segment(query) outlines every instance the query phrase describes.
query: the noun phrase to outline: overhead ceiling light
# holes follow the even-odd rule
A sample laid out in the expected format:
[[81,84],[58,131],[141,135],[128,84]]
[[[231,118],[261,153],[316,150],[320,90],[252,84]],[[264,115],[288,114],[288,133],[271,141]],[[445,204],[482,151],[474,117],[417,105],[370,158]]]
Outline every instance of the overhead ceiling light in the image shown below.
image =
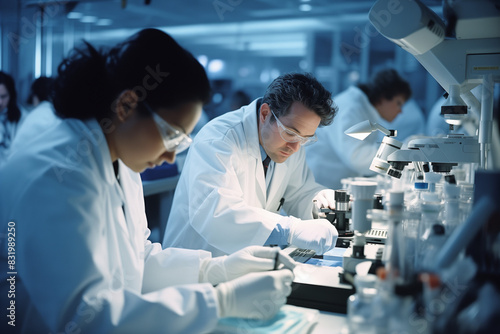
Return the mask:
[[312,10],[312,6],[308,4],[302,4],[299,6],[299,10],[302,11],[307,12]]
[[83,16],[83,14],[78,12],[71,12],[67,14],[67,18],[70,19],[81,19]]
[[219,59],[212,59],[208,64],[208,71],[212,73],[216,73],[221,71],[223,70],[225,65],[224,61],[223,61]]
[[96,24],[96,25],[101,26],[108,26],[112,25],[113,21],[110,19],[99,19]]
[[83,16],[80,20],[80,22],[85,23],[96,23],[98,19],[97,17],[93,16]]

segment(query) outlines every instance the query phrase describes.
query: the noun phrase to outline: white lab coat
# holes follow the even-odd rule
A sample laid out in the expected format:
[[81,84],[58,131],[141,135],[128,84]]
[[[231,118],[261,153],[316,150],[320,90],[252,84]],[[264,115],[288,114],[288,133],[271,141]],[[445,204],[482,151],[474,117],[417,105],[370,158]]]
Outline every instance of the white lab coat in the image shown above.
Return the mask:
[[284,198],[283,210],[289,215],[304,219],[312,219],[312,199],[323,187],[316,183],[312,174],[305,163],[305,153],[303,148],[288,158],[284,163],[276,164],[267,196],[258,136],[257,117],[257,99],[249,105],[235,111],[227,113],[211,121],[201,129],[189,150],[175,193],[171,212],[167,223],[163,246],[208,250],[215,256],[232,253],[249,245],[263,245],[282,216],[279,213],[280,200]]
[[11,146],[11,151],[14,151],[18,149],[23,145],[28,144],[32,141],[36,141],[38,136],[39,136],[44,132],[62,120],[55,115],[52,103],[43,100],[40,104],[27,114],[18,129]]
[[341,179],[350,177],[375,175],[369,168],[384,135],[378,131],[372,133],[363,141],[350,137],[343,132],[355,124],[368,120],[378,123],[383,121],[378,112],[369,101],[367,96],[358,87],[352,86],[332,99],[338,107],[338,111],[331,125],[317,129],[318,142],[306,147],[307,157],[307,162],[317,182],[331,189],[342,189]]
[[411,137],[417,135],[425,135],[426,129],[426,120],[423,112],[414,99],[410,99],[404,104],[402,108],[402,112],[391,122],[382,119],[380,124],[386,128],[389,129],[397,130],[397,134],[394,138],[402,142],[406,141]]
[[15,123],[8,121],[7,108],[3,110],[0,110],[0,166],[2,166],[6,161],[10,153],[12,142],[14,139],[18,129],[23,120],[23,113],[21,110],[21,117],[19,121]]
[[[200,260],[211,255],[204,251],[173,249],[162,250],[158,243],[154,244],[147,240],[149,232],[145,215],[141,181],[138,175],[119,162],[119,184],[115,176],[108,147],[101,129],[96,120],[84,121],[69,119],[62,122],[30,145],[13,154],[0,173],[0,220],[5,229],[8,221],[14,222],[16,230],[16,266],[17,276],[27,292],[28,300],[16,300],[18,314],[24,309],[27,315],[17,318],[17,326],[21,326],[25,333],[71,332],[94,333],[197,333],[212,330],[217,322],[217,302],[214,288],[209,284],[191,284],[198,283]],[[7,254],[5,239],[1,256]],[[1,276],[10,270],[2,269]],[[8,294],[2,290],[2,299]]]

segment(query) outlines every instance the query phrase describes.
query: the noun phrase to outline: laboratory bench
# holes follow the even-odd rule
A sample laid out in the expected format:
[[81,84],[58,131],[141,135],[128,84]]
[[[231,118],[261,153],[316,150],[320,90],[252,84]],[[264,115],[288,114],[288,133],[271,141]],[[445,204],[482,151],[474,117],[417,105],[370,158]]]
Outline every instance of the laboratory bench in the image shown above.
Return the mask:
[[[339,283],[339,273],[343,268],[318,265],[317,260],[315,265],[300,262],[294,271],[296,276],[292,286],[292,292],[288,299],[287,304],[292,306],[296,310],[301,310],[305,313],[317,310],[315,324],[307,333],[311,334],[336,333],[347,333],[346,308],[346,302],[349,295],[353,293],[352,286]],[[174,193],[180,174],[176,173],[165,177],[147,179],[143,178],[142,183],[148,220],[152,234],[150,238],[152,241],[161,242],[172,203]],[[182,167],[183,161],[179,161]],[[291,247],[287,252],[292,251]]]
[[287,303],[305,309],[319,309],[319,314],[317,319],[317,323],[312,329],[311,334],[338,333],[347,333],[347,320],[346,315],[347,299],[354,291],[351,285],[341,283],[339,274],[343,271],[342,267],[334,267],[321,265],[316,265],[305,263],[299,263],[294,271],[295,278],[292,284],[292,292],[288,298]]
[[[279,314],[271,320],[253,320],[232,318],[219,320],[217,327],[211,334],[251,333],[281,333],[328,334],[347,334],[348,330],[345,309],[347,303],[346,294],[352,293],[352,286],[339,283],[339,275],[342,267],[333,267],[298,263],[294,271],[295,277],[292,287],[292,292],[287,300],[287,304],[282,307]],[[340,312],[326,311],[337,308]]]

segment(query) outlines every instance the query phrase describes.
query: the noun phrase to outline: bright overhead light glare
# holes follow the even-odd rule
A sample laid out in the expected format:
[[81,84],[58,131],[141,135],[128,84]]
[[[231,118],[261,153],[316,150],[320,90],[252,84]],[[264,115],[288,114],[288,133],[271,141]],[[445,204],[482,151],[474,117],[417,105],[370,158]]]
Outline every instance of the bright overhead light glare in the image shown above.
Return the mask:
[[96,23],[98,19],[97,17],[93,16],[83,16],[80,20],[80,22],[85,23]]
[[114,22],[110,19],[99,19],[96,24],[99,26],[108,26],[112,25],[112,22]]
[[67,18],[70,19],[78,19],[78,20],[82,18],[83,16],[83,14],[78,12],[71,12],[67,14]]
[[308,4],[302,4],[299,6],[299,10],[305,12],[311,11],[312,10],[312,6]]
[[222,71],[225,65],[223,60],[217,59],[212,59],[208,64],[208,68],[209,72],[214,73],[216,73]]

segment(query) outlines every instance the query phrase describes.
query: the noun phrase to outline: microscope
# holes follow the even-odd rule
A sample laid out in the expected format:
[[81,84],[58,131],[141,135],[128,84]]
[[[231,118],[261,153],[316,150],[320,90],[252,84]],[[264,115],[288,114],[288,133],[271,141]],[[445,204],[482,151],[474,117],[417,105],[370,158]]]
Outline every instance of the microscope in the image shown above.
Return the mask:
[[323,208],[319,211],[324,213],[326,217],[325,217],[337,230],[340,238],[345,237],[353,237],[353,232],[350,225],[351,212],[350,205],[350,196],[347,191],[342,189],[343,190],[335,190],[335,209]]
[[[404,166],[411,162],[424,162],[431,163],[434,172],[448,172],[459,163],[479,163],[480,169],[491,169],[493,163],[490,155],[492,139],[493,100],[494,82],[500,82],[500,36],[498,10],[491,1],[484,0],[476,1],[467,0],[455,1],[445,1],[445,14],[449,14],[448,27],[437,14],[417,0],[400,0],[397,5],[389,0],[378,0],[370,10],[369,20],[382,35],[413,55],[447,92],[449,97],[441,109],[441,114],[452,130],[463,122],[470,112],[480,115],[478,136],[465,136],[461,134],[451,134],[442,138],[423,138],[410,141],[407,149],[394,152],[385,159],[391,166],[393,177],[400,177]],[[482,84],[482,92],[480,101],[471,93],[471,89]]]

